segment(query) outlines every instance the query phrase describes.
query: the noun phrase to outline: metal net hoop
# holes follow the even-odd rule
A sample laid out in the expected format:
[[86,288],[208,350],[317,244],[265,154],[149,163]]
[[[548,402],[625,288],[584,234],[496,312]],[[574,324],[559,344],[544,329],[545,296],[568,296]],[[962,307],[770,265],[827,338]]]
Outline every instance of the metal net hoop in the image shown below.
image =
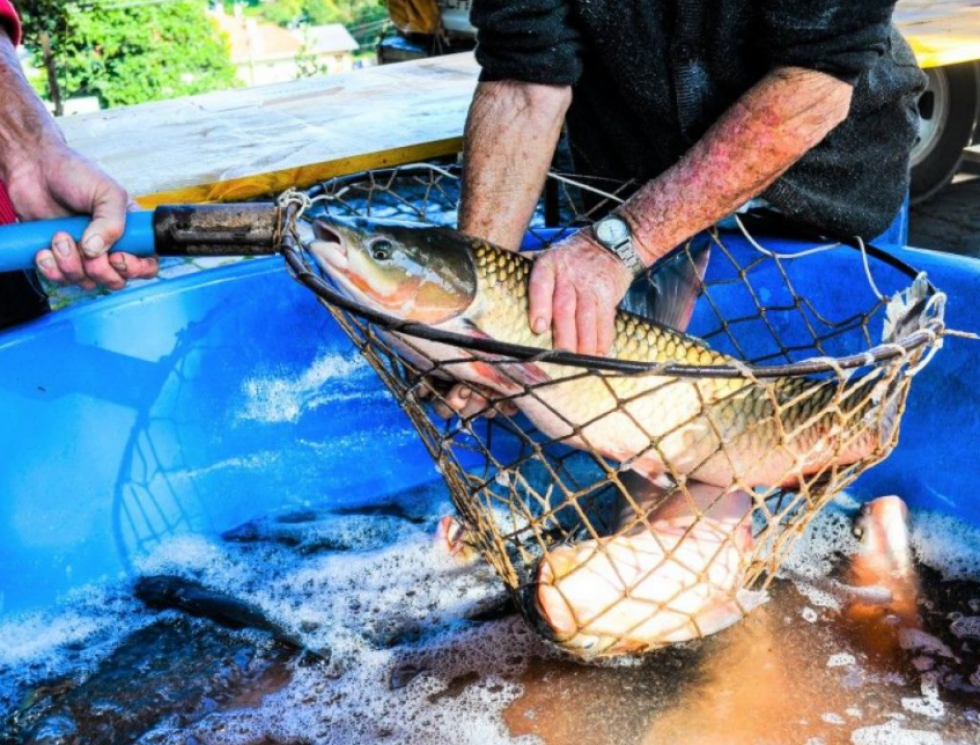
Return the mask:
[[[543,635],[582,658],[639,652],[718,631],[717,617],[738,618],[756,606],[794,542],[822,507],[895,448],[912,378],[942,344],[944,296],[911,268],[873,245],[811,242],[790,255],[770,251],[749,231],[750,216],[691,240],[668,260],[694,265],[706,250],[710,256],[696,308],[694,339],[646,322],[644,298],[656,293],[659,264],[631,291],[637,314],[619,319],[616,358],[596,358],[521,343],[523,339],[477,338],[391,316],[342,293],[307,252],[295,218],[368,216],[434,225],[454,225],[460,178],[456,167],[425,164],[370,172],[323,183],[303,195],[287,194],[284,257],[297,280],[313,292],[375,370],[414,425],[448,486],[463,529],[451,550],[473,549],[494,568]],[[631,184],[552,173],[529,232],[542,249],[609,210],[634,188]],[[801,265],[820,267],[819,255],[834,251],[868,279],[862,293],[850,290],[845,308],[827,307],[801,289]],[[467,416],[440,416],[451,382],[485,398],[483,409]],[[475,362],[490,366],[508,385],[492,390],[459,372]],[[491,273],[525,275],[526,265],[486,249]],[[890,298],[880,291],[879,282],[896,290]],[[529,381],[526,369],[542,373]]]

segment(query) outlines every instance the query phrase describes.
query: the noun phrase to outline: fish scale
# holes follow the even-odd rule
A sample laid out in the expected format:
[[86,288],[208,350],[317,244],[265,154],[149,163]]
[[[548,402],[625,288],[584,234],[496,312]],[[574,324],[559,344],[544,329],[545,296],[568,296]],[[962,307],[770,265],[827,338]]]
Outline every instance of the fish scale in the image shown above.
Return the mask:
[[[653,476],[668,470],[675,476],[691,476],[719,486],[738,482],[748,486],[769,486],[794,481],[825,466],[834,449],[817,447],[833,438],[835,420],[846,417],[851,429],[836,438],[854,443],[845,457],[856,460],[886,440],[864,422],[862,414],[874,407],[869,395],[875,382],[865,383],[866,390],[847,397],[840,418],[831,407],[841,391],[837,382],[795,377],[759,383],[741,378],[675,378],[649,374],[580,376],[581,370],[538,362],[551,381],[516,403],[538,410],[538,426],[549,435],[573,445],[589,446],[621,461],[641,455],[635,467]],[[478,287],[469,320],[492,339],[547,349],[553,347],[551,334],[534,335],[528,324],[527,286],[533,263],[525,257],[481,241],[472,247]],[[734,359],[710,348],[702,340],[661,326],[626,311],[617,312],[615,341],[610,356],[633,362],[664,364],[675,363],[706,367],[731,365]],[[609,443],[628,438],[633,447],[610,448]]]

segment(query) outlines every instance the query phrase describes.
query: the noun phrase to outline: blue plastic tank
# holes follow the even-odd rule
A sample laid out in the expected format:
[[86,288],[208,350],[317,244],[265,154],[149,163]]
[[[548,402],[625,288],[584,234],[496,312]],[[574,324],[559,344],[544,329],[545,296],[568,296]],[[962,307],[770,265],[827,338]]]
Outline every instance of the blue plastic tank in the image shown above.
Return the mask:
[[[221,531],[261,513],[316,503],[357,503],[440,478],[407,419],[322,306],[289,277],[279,257],[250,261],[128,292],[62,312],[0,335],[0,601],[0,615],[43,605],[75,587],[126,572],[140,555],[167,536],[189,531]],[[975,497],[980,439],[980,343],[952,338],[915,382],[898,449],[889,460],[863,477],[854,490],[861,498],[896,492],[917,507],[943,511],[980,525],[980,501]],[[895,248],[896,254],[928,275],[949,297],[947,320],[952,328],[980,331],[980,262],[924,251]],[[854,301],[856,283],[867,286],[856,252],[844,249],[823,255],[799,292],[828,295],[844,304]],[[691,330],[697,333],[711,323],[700,305]],[[792,251],[792,243],[768,241],[771,248]],[[712,260],[712,272],[725,272],[724,262]]]

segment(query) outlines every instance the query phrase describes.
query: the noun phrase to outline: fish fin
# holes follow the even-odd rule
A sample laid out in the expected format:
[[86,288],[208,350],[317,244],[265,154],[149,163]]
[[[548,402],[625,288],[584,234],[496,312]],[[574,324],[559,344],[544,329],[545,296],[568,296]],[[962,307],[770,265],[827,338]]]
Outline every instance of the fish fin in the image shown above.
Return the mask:
[[730,599],[702,613],[698,614],[695,620],[699,634],[703,637],[708,636],[728,628],[744,618],[751,612],[768,601],[769,597],[767,592],[741,589],[736,594],[734,599]]
[[706,243],[698,246],[682,249],[653,269],[647,278],[652,288],[652,296],[647,304],[647,317],[660,325],[685,333],[691,321],[696,302],[703,288],[703,282],[710,256],[710,245]]
[[[483,376],[494,381],[500,386],[508,390],[513,390],[515,386],[528,387],[548,382],[552,379],[541,367],[534,363],[513,361],[508,357],[482,353],[474,353],[481,355],[471,364]],[[492,337],[484,332],[469,319],[465,319],[462,324],[461,332],[474,338],[492,340]]]

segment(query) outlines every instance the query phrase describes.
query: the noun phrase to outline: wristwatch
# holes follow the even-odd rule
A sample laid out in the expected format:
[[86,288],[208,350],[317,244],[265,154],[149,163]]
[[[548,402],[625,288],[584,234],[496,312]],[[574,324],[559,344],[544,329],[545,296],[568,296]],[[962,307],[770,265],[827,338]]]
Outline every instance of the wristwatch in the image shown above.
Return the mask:
[[634,245],[631,227],[623,218],[615,214],[610,214],[592,224],[592,229],[595,240],[604,248],[618,257],[631,272],[636,277],[643,273],[647,268]]

